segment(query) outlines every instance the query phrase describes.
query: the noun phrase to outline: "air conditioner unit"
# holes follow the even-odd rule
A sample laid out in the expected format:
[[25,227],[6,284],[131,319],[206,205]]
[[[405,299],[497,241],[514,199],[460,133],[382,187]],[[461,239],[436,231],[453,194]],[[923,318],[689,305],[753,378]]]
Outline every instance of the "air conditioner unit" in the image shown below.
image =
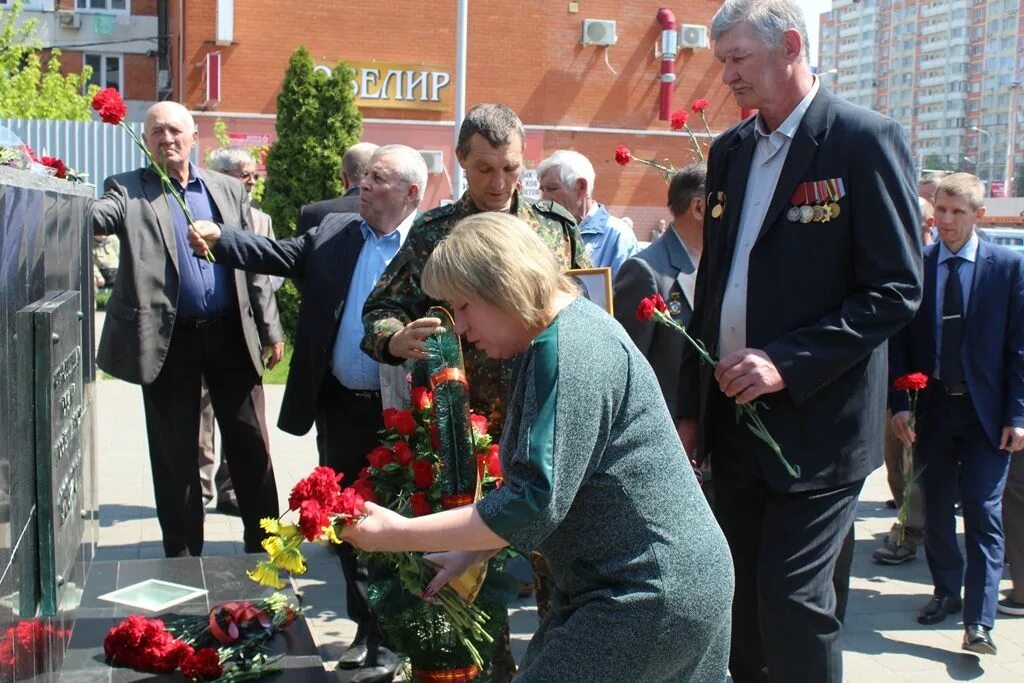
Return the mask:
[[429,174],[441,174],[444,170],[444,155],[442,151],[436,150],[418,150],[425,162]]
[[58,11],[58,22],[60,27],[65,29],[76,30],[81,28],[81,15],[74,12],[62,11]]
[[616,25],[616,21],[610,20],[584,19],[582,23],[582,32],[581,43],[585,45],[608,46],[617,44]]
[[682,49],[700,49],[709,47],[708,34],[707,26],[700,25],[682,24],[679,30],[679,47]]

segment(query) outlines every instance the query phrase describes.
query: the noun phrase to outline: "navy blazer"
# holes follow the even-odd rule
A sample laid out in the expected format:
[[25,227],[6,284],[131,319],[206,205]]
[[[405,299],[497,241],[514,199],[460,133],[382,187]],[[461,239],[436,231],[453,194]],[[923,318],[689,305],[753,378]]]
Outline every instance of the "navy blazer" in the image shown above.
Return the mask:
[[241,231],[224,230],[213,250],[218,262],[248,271],[303,279],[304,290],[296,327],[293,353],[277,427],[298,436],[307,433],[313,424],[319,392],[329,369],[331,357],[350,283],[364,240],[360,227],[362,220],[358,214],[330,214],[315,228],[301,235],[277,241]]
[[[911,321],[921,298],[921,261],[918,207],[910,153],[902,128],[892,119],[853,105],[820,88],[795,133],[760,232],[750,253],[747,294],[747,346],[765,351],[785,379],[786,389],[762,397],[762,418],[790,463],[802,467],[801,479],[791,479],[766,445],[757,450],[761,476],[776,491],[812,490],[845,485],[862,479],[881,464],[887,385],[885,341]],[[753,117],[723,133],[711,147],[706,188],[713,206],[724,197],[724,212],[705,212],[704,251],[698,271],[690,330],[717,356],[722,303],[737,239],[741,209],[755,145]],[[688,349],[680,375],[679,417],[701,417],[703,451],[717,458],[708,423],[717,419],[735,421],[734,415],[717,415],[707,409],[712,391],[718,391],[712,372]],[[799,223],[787,218],[790,197],[801,183],[841,178],[847,194],[839,200],[840,215],[828,223]]]
[[[1024,427],[1024,257],[1009,248],[980,240],[965,318],[965,335],[961,353],[968,392],[983,427],[995,448],[999,447],[1003,426]],[[922,372],[930,377],[935,373],[938,354],[935,343],[938,256],[939,242],[927,246],[924,256],[924,292],[921,307],[910,325],[890,342],[890,380],[912,372]],[[925,389],[918,397],[918,429],[931,429],[928,407],[930,389]],[[890,390],[890,406],[894,413],[909,409],[907,392]]]
[[614,313],[616,318],[651,365],[658,379],[670,413],[675,417],[677,412],[679,370],[683,353],[684,337],[676,331],[649,321],[639,321],[636,312],[641,299],[659,292],[674,313],[673,318],[683,326],[688,326],[692,312],[689,297],[680,279],[692,276],[697,267],[671,226],[662,236],[647,248],[623,263],[614,280]]

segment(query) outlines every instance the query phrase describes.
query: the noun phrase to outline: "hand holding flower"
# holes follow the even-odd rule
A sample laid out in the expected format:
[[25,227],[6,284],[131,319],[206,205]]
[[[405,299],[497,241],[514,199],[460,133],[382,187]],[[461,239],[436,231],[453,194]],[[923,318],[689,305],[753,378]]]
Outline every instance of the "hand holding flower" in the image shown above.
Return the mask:
[[740,405],[752,402],[763,395],[780,391],[786,387],[785,382],[774,363],[765,352],[758,349],[745,348],[737,351],[721,359],[715,369],[715,378],[724,394]]
[[408,519],[400,514],[370,502],[365,502],[364,507],[364,515],[356,524],[346,527],[343,537],[344,541],[349,543],[361,550],[373,552],[393,552],[402,550],[409,544],[401,542]]
[[890,422],[894,433],[907,448],[911,448],[916,440],[916,434],[913,423],[911,410],[900,411],[892,415]]
[[202,220],[197,220],[193,225],[194,229],[189,231],[187,237],[190,246],[196,255],[202,258],[206,258],[208,254],[212,252],[221,234],[221,230],[218,225],[210,221]]

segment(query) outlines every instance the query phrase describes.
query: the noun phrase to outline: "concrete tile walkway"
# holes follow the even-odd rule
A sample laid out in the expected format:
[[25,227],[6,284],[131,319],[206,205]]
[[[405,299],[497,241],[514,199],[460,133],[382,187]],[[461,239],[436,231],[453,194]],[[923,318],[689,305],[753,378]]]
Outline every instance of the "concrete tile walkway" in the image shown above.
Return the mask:
[[[919,626],[913,617],[932,592],[923,553],[913,562],[893,567],[875,564],[870,558],[895,516],[883,503],[889,497],[882,469],[868,479],[858,510],[856,526],[857,541],[844,646],[846,680],[853,683],[970,681],[977,680],[994,683],[1024,681],[1024,618],[999,618],[994,635],[1000,654],[983,659],[960,650],[962,626],[951,618],[937,627]],[[97,397],[99,430],[100,522],[99,560],[162,557],[160,534],[155,515],[140,388],[107,378],[98,382]],[[345,598],[339,565],[326,548],[310,548],[308,573],[293,580],[301,593],[304,611],[329,670],[354,635],[354,625],[345,618]],[[268,386],[266,390],[272,449],[282,509],[292,484],[313,469],[317,460],[313,433],[299,439],[275,428],[284,386]],[[205,555],[242,553],[240,520],[217,513],[211,506],[207,514]],[[537,624],[532,599],[512,604],[513,651],[520,658]]]

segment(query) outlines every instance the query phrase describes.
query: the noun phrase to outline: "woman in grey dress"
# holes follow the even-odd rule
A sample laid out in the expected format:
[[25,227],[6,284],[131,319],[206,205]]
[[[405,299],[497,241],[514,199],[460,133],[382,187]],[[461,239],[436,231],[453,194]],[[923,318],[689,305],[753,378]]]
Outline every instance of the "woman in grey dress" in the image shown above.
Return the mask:
[[473,563],[509,545],[524,553],[537,549],[547,558],[555,588],[551,611],[531,641],[516,681],[692,681],[702,683],[725,680],[728,659],[733,572],[729,550],[692,473],[651,367],[613,318],[578,294],[540,238],[518,219],[507,214],[485,213],[464,220],[437,248],[423,271],[422,284],[430,296],[451,303],[457,331],[492,357],[519,357],[500,446],[504,485],[474,505],[411,519],[368,503],[368,517],[344,534],[355,546],[372,551],[445,551],[427,557],[440,568],[428,595]]

